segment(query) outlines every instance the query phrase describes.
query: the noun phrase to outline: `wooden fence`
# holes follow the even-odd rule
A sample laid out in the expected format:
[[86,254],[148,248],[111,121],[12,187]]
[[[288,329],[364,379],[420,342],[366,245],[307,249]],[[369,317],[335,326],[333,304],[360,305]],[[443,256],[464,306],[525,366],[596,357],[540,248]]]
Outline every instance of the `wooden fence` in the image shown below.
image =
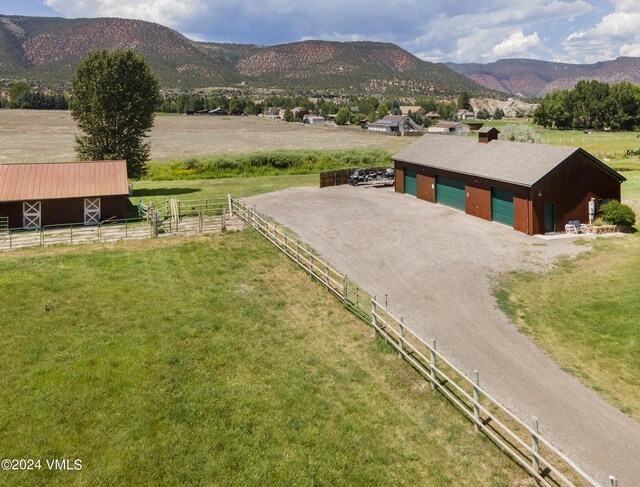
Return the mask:
[[[177,199],[159,203],[140,204],[141,218],[103,221],[96,225],[87,225],[80,223],[57,225],[48,225],[38,229],[13,228],[0,231],[0,251],[4,250],[65,244],[98,243],[172,236],[179,234],[196,234],[206,232],[217,232],[229,227],[240,228],[239,222],[230,218],[230,198],[217,198],[219,199],[183,200],[176,204]],[[173,204],[175,211],[170,210]]]
[[[413,331],[403,318],[390,313],[386,298],[382,301],[370,295],[328,262],[319,257],[308,245],[300,241],[297,235],[271,219],[233,198],[232,210],[245,222],[266,238],[338,298],[344,306],[372,328],[376,334],[383,338],[397,353],[429,382],[432,388],[440,392],[472,422],[476,431],[484,434],[509,455],[541,485],[547,487],[587,485],[593,487],[600,486],[595,480],[549,441],[539,433],[538,421],[534,416],[528,423],[522,420],[481,387],[479,371],[474,371],[468,376],[438,351],[435,339],[428,341]],[[618,486],[617,478],[610,476],[610,486]]]
[[[358,168],[352,168],[346,169],[332,171],[320,172],[320,188],[331,186],[343,185],[348,184],[349,178],[354,172]],[[388,166],[383,167],[376,167],[366,168],[368,169],[380,171],[384,173]]]

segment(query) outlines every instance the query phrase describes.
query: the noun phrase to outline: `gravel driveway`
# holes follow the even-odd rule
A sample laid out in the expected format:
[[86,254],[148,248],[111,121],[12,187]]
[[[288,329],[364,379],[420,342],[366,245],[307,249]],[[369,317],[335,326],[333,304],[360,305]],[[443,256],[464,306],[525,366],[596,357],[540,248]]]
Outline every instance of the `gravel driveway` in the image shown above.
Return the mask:
[[618,476],[621,487],[640,486],[640,423],[626,416],[562,370],[514,326],[497,307],[491,292],[492,276],[504,271],[549,269],[556,257],[563,254],[574,255],[584,249],[565,239],[546,241],[520,233],[501,225],[485,221],[439,205],[431,204],[386,189],[341,186],[330,188],[299,188],[249,198],[245,201],[295,231],[325,257],[371,293],[381,296],[388,293],[390,310],[427,339],[437,338],[439,349],[464,371],[480,370],[482,386],[525,420],[535,415],[539,419],[541,432],[605,485],[609,474]]

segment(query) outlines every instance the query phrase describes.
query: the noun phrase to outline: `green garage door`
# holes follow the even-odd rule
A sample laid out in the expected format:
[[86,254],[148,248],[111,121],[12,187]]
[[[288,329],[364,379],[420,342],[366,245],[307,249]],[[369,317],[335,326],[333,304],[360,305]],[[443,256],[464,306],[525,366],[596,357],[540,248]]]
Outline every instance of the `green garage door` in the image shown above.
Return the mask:
[[436,202],[463,211],[465,211],[466,194],[464,182],[457,180],[440,176],[436,176]]
[[513,194],[512,192],[496,188],[491,188],[491,210],[492,220],[505,225],[513,227],[514,223],[514,215]]
[[416,171],[412,169],[404,168],[404,193],[409,195],[416,196],[417,194],[417,186]]

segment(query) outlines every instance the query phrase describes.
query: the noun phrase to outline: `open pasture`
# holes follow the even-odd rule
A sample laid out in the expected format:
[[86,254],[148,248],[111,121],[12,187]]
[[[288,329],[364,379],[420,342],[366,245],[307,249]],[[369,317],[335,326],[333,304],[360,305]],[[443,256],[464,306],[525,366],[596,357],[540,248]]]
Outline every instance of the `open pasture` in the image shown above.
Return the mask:
[[[150,137],[152,160],[165,161],[216,154],[230,154],[282,149],[316,149],[377,148],[395,152],[415,139],[408,137],[394,137],[368,133],[363,130],[346,130],[333,127],[306,126],[254,117],[231,116],[227,117],[202,116],[158,115]],[[6,110],[0,110],[0,162],[28,162],[69,161],[75,159],[74,144],[75,124],[68,111],[25,110]]]
[[0,343],[4,351],[0,358],[0,440],[5,458],[69,458],[82,460],[82,471],[2,471],[1,485],[459,485],[526,486],[534,483],[487,439],[474,433],[472,425],[407,367],[370,329],[341,307],[339,303],[258,234],[243,232],[208,237],[141,241],[98,246],[64,247],[0,254],[0,279],[6,311],[0,315]]

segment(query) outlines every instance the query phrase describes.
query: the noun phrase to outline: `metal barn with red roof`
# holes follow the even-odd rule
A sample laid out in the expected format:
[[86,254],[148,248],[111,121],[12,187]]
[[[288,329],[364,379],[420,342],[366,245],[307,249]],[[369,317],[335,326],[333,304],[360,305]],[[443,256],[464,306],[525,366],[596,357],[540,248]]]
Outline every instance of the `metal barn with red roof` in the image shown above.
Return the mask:
[[76,223],[96,224],[105,219],[112,218],[124,218],[126,201],[129,194],[126,160],[98,161],[0,164],[0,217],[8,217],[8,228],[21,228],[36,229],[48,225]]

